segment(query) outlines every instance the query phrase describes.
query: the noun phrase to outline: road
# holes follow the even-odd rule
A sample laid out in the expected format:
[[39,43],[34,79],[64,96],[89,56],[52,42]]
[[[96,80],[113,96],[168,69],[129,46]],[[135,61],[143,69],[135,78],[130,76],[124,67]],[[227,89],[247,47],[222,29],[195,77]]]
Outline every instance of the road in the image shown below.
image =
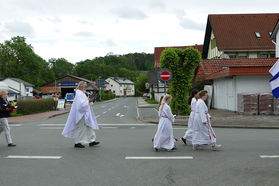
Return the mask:
[[[197,151],[193,151],[190,146],[183,145],[181,141],[176,143],[178,150],[174,152],[161,151],[156,153],[153,149],[151,140],[156,130],[157,125],[144,123],[136,119],[140,114],[151,114],[154,110],[137,109],[136,98],[122,98],[116,101],[105,103],[98,103],[93,106],[94,111],[100,125],[100,130],[96,132],[97,140],[101,142],[99,146],[80,149],[74,149],[74,140],[65,138],[61,134],[62,130],[67,118],[67,114],[36,122],[24,123],[11,126],[12,136],[18,147],[12,148],[6,146],[4,135],[0,135],[0,186],[96,186],[173,185],[200,185],[213,186],[220,185],[231,186],[237,185],[249,186],[278,185],[279,163],[279,130],[239,129],[225,129],[219,128],[215,129],[217,136],[217,142],[223,145],[222,151],[214,152],[208,149]],[[182,137],[186,129],[181,126],[174,126],[174,133],[176,137]],[[260,155],[278,155],[271,158],[266,158]]]

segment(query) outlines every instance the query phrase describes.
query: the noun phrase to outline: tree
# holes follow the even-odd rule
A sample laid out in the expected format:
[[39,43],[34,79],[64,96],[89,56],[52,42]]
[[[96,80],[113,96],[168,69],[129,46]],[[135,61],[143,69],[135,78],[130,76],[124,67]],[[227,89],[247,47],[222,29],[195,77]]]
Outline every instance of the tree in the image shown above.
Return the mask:
[[55,59],[56,58],[51,58],[50,60],[49,58],[49,63],[50,63],[52,67],[51,68],[54,72],[55,73],[55,77],[58,78],[62,77],[69,74],[72,74],[73,72],[74,65],[66,60],[65,58],[61,58]]
[[190,113],[190,108],[187,103],[187,99],[189,95],[189,92],[192,86],[191,82],[193,78],[195,68],[199,65],[201,58],[200,53],[195,48],[189,47],[191,48],[181,49],[168,48],[163,51],[160,58],[160,64],[161,68],[167,68],[171,70],[173,75],[173,78],[170,85],[169,92],[173,98],[171,103],[171,107],[174,113],[184,115]]

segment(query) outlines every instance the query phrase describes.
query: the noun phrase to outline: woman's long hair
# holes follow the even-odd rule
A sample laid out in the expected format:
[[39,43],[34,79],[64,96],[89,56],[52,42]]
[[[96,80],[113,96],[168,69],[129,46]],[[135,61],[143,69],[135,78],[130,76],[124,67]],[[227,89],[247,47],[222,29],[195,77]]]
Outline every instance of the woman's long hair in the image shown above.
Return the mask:
[[191,93],[191,95],[188,99],[188,104],[191,105],[192,98],[198,93],[198,90],[194,89]]
[[163,108],[168,99],[172,98],[172,96],[168,94],[166,94],[163,98],[161,102],[161,104],[159,110],[161,111]]

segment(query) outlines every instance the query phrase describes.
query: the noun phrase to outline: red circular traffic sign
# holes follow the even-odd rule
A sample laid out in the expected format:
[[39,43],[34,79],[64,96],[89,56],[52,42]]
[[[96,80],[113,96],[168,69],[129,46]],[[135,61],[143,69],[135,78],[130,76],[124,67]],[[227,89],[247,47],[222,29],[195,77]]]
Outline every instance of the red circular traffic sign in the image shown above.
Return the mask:
[[171,77],[171,75],[169,71],[162,71],[160,74],[160,76],[161,80],[165,81],[169,81]]

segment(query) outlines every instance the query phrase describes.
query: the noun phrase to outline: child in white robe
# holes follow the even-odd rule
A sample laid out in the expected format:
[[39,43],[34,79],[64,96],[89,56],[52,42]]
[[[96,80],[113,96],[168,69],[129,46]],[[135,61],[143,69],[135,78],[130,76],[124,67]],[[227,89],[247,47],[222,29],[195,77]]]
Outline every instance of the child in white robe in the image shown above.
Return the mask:
[[188,128],[185,133],[184,137],[183,137],[180,139],[184,142],[183,143],[187,145],[187,143],[190,144],[192,143],[193,128],[193,124],[195,112],[196,103],[198,99],[198,92],[197,90],[193,90],[190,97],[189,96],[188,103],[191,107],[191,111],[188,121]]
[[193,122],[194,128],[193,137],[192,141],[193,149],[194,150],[202,149],[201,145],[205,145],[206,144],[211,145],[213,151],[214,150],[219,150],[221,147],[221,145],[217,145],[216,142],[216,136],[214,131],[211,125],[211,117],[208,112],[208,109],[204,101],[207,99],[207,90],[203,90],[199,92],[199,98],[196,104],[196,109],[194,119],[194,124]]
[[175,115],[172,114],[169,104],[172,98],[169,94],[165,95],[163,99],[158,113],[160,118],[158,126],[156,133],[154,137],[154,142],[153,140],[154,145],[154,149],[157,151],[161,148],[167,149],[169,151],[175,151],[176,149],[175,145],[174,144],[175,139],[174,138],[172,124],[173,123],[175,119]]

